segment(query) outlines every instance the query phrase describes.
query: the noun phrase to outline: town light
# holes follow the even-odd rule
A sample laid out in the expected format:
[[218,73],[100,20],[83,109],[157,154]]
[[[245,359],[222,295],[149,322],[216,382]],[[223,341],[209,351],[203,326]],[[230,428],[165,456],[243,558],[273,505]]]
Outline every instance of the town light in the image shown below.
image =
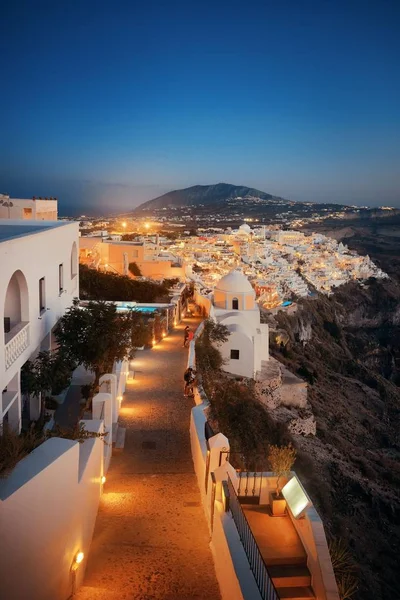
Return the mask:
[[74,560],[75,560],[76,565],[78,565],[83,561],[84,557],[84,553],[81,551],[79,551],[76,555]]
[[122,227],[125,228],[127,227],[127,223],[125,222],[126,221],[122,222]]
[[148,229],[150,228],[150,223],[146,222],[145,224],[145,228]]

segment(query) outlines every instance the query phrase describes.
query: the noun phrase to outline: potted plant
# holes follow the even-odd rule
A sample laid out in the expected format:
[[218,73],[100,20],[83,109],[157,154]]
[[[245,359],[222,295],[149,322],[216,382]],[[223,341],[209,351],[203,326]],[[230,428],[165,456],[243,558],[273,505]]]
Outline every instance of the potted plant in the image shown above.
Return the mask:
[[296,451],[290,443],[286,446],[278,447],[280,446],[270,445],[268,455],[268,460],[273,473],[277,476],[276,491],[270,494],[270,501],[271,511],[273,516],[283,516],[286,511],[286,501],[282,495],[282,487],[280,484],[281,477],[288,477],[296,457]]

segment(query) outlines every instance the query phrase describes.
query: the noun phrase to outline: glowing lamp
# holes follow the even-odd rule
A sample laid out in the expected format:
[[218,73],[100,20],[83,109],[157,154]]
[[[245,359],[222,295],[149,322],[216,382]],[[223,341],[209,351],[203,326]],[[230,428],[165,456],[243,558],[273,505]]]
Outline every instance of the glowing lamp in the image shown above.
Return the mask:
[[101,483],[104,484],[105,484],[106,480],[106,477],[103,475],[101,478]]
[[84,553],[81,551],[77,553],[75,557],[75,564],[78,565],[83,562],[84,557]]
[[123,399],[123,396],[120,395],[120,397],[119,395],[117,399],[120,401],[124,400]]
[[298,476],[293,476],[286,484],[282,489],[282,494],[286,501],[287,505],[295,518],[299,518],[307,507],[311,506],[311,502],[304,489],[297,477]]

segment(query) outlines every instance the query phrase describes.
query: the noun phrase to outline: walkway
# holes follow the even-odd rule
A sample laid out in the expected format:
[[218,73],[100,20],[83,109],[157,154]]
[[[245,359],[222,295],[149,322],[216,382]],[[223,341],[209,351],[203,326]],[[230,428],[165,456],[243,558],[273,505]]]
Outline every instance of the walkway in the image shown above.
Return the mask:
[[[183,378],[188,352],[182,346],[182,325],[152,350],[138,352],[135,361],[136,378],[134,383],[129,385],[125,394],[120,416],[120,425],[126,428],[125,448],[120,454],[114,453],[105,485],[88,562],[84,584],[75,597],[79,600],[219,600],[220,595],[209,545],[209,534],[201,502],[190,451],[189,426],[191,401],[183,397]],[[188,325],[194,325],[194,320],[187,320]]]

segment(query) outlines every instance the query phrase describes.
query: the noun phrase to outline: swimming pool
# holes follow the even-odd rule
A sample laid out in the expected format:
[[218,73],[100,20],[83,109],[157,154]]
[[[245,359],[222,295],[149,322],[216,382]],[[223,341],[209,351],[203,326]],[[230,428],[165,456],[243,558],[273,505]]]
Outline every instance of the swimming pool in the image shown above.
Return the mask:
[[283,302],[281,306],[284,307],[290,306],[292,303],[292,301],[286,301],[284,302]]
[[124,311],[132,309],[135,311],[145,313],[153,313],[157,311],[159,309],[156,307],[148,307],[142,306],[138,307],[137,305],[133,304],[125,304],[123,305],[118,305],[117,307],[117,311]]

